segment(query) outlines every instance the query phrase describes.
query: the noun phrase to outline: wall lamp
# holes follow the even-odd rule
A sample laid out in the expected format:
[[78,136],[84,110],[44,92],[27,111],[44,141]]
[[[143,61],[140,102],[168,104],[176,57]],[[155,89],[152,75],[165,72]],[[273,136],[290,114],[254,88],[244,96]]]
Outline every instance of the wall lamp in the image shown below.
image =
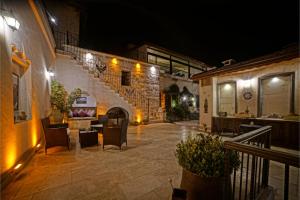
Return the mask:
[[14,31],[19,29],[20,25],[20,24],[13,14],[13,12],[12,11],[8,12],[8,11],[3,9],[3,8],[0,9],[1,11],[1,15],[8,26]]

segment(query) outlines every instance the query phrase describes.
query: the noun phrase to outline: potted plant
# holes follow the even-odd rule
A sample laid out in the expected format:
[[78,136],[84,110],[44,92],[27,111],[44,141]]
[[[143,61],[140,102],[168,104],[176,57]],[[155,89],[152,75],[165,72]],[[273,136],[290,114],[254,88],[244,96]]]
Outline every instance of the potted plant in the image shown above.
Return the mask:
[[[189,136],[186,141],[181,141],[176,147],[176,152],[175,154],[177,158],[179,163],[183,168],[181,184],[181,188],[187,191],[187,196],[189,200],[194,199],[222,199],[224,194],[224,162],[225,154],[223,141],[218,137],[214,137],[210,135],[200,134],[194,137]],[[229,154],[230,171],[232,172],[234,168],[237,169],[240,163],[240,161],[237,153],[230,151]]]
[[57,81],[52,79],[51,84],[51,91],[50,100],[52,108],[52,112],[50,118],[53,123],[62,123],[65,117],[66,119],[67,115],[67,114],[71,108],[76,98],[80,97],[82,92],[80,88],[76,88],[68,95],[67,91],[65,90],[63,85]]

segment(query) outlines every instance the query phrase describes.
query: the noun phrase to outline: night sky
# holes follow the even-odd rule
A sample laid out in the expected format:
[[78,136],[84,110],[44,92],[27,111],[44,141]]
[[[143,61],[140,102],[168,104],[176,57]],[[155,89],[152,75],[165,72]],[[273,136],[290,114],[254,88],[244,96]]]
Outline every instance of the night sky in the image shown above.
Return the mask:
[[263,0],[259,1],[241,0],[237,1],[233,0],[198,0],[190,1],[182,0],[177,3],[175,1],[111,0],[89,0],[85,1],[86,7],[82,18],[81,29],[81,39],[86,47],[97,50],[121,55],[126,49],[128,43],[138,44],[144,41],[150,42],[161,46],[195,58],[213,66],[220,66],[222,61],[231,58],[241,61],[274,52],[291,43],[298,43],[299,39],[299,4],[298,0],[275,1],[269,1]]

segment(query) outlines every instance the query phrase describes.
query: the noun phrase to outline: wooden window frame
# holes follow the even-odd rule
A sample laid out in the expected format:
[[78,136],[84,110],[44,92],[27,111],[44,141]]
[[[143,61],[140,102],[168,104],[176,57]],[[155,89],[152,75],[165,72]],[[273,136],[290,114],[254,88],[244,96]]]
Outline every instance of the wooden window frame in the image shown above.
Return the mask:
[[258,78],[258,98],[257,105],[257,116],[260,117],[262,116],[262,111],[263,103],[262,96],[263,92],[262,85],[262,81],[276,77],[285,76],[289,76],[291,79],[291,83],[290,90],[291,88],[290,103],[290,113],[295,113],[295,72],[287,72],[283,73],[278,73],[266,75]]

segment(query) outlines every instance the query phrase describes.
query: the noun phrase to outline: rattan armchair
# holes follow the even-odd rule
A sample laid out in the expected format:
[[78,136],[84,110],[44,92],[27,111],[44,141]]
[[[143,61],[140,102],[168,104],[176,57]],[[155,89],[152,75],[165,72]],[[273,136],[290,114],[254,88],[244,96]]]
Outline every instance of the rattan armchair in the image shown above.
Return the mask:
[[122,108],[117,107],[110,109],[107,113],[107,115],[108,119],[104,121],[103,128],[103,150],[105,145],[115,145],[119,147],[121,149],[123,143],[126,143],[126,147],[127,145],[127,138],[128,118],[128,112],[124,109]]
[[45,140],[45,152],[47,155],[47,149],[51,147],[58,146],[66,146],[68,149],[69,151],[70,147],[70,139],[67,131],[68,125],[69,124],[57,124],[51,125],[48,117],[45,118],[41,120],[42,122],[44,132]]

